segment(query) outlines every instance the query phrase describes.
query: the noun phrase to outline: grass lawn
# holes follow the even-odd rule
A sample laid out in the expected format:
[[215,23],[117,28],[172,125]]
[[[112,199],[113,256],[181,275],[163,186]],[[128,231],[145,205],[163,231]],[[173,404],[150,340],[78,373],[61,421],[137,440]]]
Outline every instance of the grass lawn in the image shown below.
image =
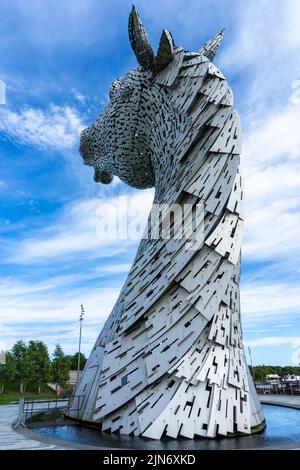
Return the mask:
[[[34,399],[40,399],[40,400],[44,399],[55,398],[55,392],[49,387],[46,384],[41,386],[41,392],[39,395],[37,392],[37,385],[28,383],[26,387],[26,391],[23,395],[27,398]],[[11,402],[19,401],[20,397],[19,388],[21,384],[12,382],[13,383],[5,383],[4,390],[2,394],[0,394],[0,405],[8,404]]]

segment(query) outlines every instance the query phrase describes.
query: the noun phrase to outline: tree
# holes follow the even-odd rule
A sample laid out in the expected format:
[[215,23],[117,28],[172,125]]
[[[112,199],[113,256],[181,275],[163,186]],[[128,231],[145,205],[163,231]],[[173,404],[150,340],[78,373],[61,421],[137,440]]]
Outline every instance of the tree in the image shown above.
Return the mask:
[[70,359],[65,355],[61,346],[57,344],[54,351],[53,355],[52,366],[52,378],[53,382],[57,384],[58,386],[63,388],[67,385],[69,378],[70,363]]
[[39,395],[41,391],[41,385],[49,382],[51,375],[51,365],[48,352],[47,346],[41,341],[29,341],[28,346],[28,355],[30,364],[31,372],[31,381],[37,384],[38,391]]
[[[71,370],[77,370],[78,368],[78,357],[79,353],[78,352],[73,355],[68,356],[70,359],[70,366]],[[82,353],[80,353],[80,370],[83,370],[87,361],[87,360],[86,356]]]
[[276,374],[282,377],[286,375],[291,374],[300,375],[300,367],[298,366],[277,366],[263,365],[259,365],[261,366],[257,366],[253,367],[253,373],[256,381],[260,381],[262,382],[266,380],[266,375],[271,374]]
[[13,347],[11,351],[11,356],[14,363],[15,373],[15,379],[20,382],[20,393],[23,394],[26,389],[26,384],[30,381],[32,369],[28,353],[28,349],[24,341],[20,340]]
[[0,365],[0,394],[2,394],[4,390],[5,383],[13,381],[15,376],[15,366],[11,353],[7,352],[6,355],[5,360],[5,364]]

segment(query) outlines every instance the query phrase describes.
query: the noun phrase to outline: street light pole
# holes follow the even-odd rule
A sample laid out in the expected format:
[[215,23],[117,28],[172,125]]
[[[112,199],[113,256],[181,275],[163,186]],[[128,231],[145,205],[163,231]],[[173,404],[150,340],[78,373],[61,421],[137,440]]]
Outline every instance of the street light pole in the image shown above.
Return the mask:
[[82,327],[82,325],[84,314],[84,312],[85,314],[83,304],[81,304],[81,311],[79,319],[80,324],[79,341],[78,355],[77,372],[77,384],[79,383],[80,369],[81,348]]

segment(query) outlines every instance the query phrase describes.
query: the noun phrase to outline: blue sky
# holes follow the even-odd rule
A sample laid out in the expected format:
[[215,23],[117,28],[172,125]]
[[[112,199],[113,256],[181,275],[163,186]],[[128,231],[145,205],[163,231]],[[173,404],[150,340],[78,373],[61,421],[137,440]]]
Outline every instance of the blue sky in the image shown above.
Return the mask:
[[[96,233],[101,207],[108,202],[115,204],[120,196],[126,196],[131,207],[141,207],[144,221],[151,206],[152,190],[140,191],[130,189],[117,180],[108,188],[93,182],[91,169],[83,166],[78,150],[80,130],[93,121],[106,103],[109,84],[137,64],[128,40],[127,25],[131,2],[124,0],[0,0],[0,79],[6,83],[7,103],[0,105],[0,221],[1,253],[0,284],[1,290],[0,343],[9,349],[17,339],[43,339],[51,351],[59,341],[67,353],[76,352],[80,303],[84,303],[86,311],[84,326],[83,349],[88,353],[116,299],[134,256],[139,241],[130,240],[99,240]],[[233,0],[153,0],[136,0],[137,5],[155,50],[163,27],[171,30],[177,44],[188,50],[195,50],[223,27],[227,28],[224,41],[215,61],[233,88],[243,127],[243,165],[246,195],[246,223],[243,249],[242,312],[245,343],[251,347],[254,364],[285,364],[300,363],[300,263],[300,132],[300,4],[298,0]]]

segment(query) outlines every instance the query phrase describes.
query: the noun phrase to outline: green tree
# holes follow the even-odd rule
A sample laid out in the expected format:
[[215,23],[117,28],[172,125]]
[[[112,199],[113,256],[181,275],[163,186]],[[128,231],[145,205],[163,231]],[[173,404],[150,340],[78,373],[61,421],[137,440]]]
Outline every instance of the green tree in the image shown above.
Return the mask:
[[4,392],[5,383],[14,381],[15,375],[15,364],[13,359],[11,353],[7,352],[6,355],[5,360],[5,364],[0,365],[0,394]]
[[51,365],[47,347],[42,341],[29,341],[28,346],[28,355],[30,364],[31,372],[31,381],[37,384],[37,388],[39,395],[41,391],[41,385],[46,383],[50,381],[51,373]]
[[28,354],[28,350],[27,346],[25,342],[20,340],[12,347],[11,353],[12,359],[14,363],[15,373],[15,379],[20,382],[20,393],[23,394],[26,389],[26,384],[30,381],[31,377],[32,369],[29,356]]
[[61,346],[57,344],[54,351],[53,355],[52,366],[52,379],[54,383],[63,388],[67,385],[69,379],[70,361],[69,357],[65,355]]
[[[70,359],[70,366],[71,370],[77,370],[78,368],[78,357],[79,353],[78,352],[73,355],[68,356]],[[82,353],[80,353],[80,370],[83,370],[86,364],[87,360],[86,356]]]
[[286,375],[291,374],[300,375],[300,367],[298,366],[276,366],[264,365],[261,365],[253,367],[253,373],[256,381],[259,381],[264,382],[266,379],[266,375],[271,374],[276,374],[282,377]]

